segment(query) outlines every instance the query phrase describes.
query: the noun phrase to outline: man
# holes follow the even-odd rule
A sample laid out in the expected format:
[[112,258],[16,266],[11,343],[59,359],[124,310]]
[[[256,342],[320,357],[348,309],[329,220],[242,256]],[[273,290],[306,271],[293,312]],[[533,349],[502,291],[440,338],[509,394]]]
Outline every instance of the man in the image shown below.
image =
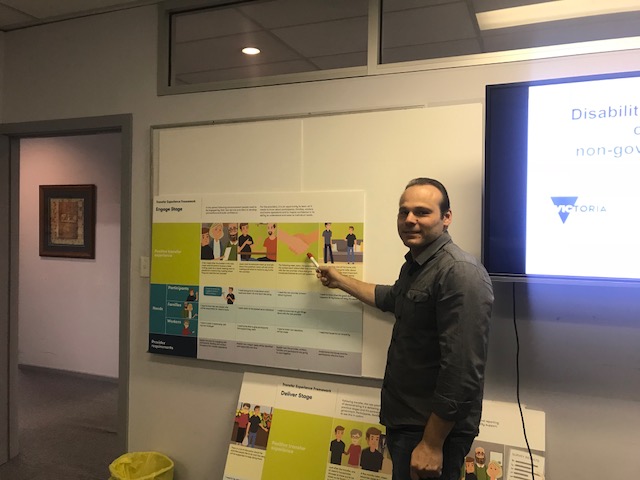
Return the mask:
[[227,246],[230,250],[227,260],[232,261],[237,261],[238,245],[238,223],[229,223],[227,227],[228,236],[229,238],[229,242]]
[[234,421],[238,424],[237,434],[235,440],[237,444],[242,444],[247,434],[247,428],[249,421],[249,415],[250,403],[243,403],[241,409],[242,410],[237,411],[236,416]]
[[476,447],[474,452],[475,458],[475,473],[478,480],[489,480],[489,477],[487,473],[486,457],[484,447]]
[[228,292],[225,298],[226,298],[226,300],[227,304],[231,305],[234,304],[235,300],[235,296],[233,292],[233,287],[228,287]]
[[331,441],[330,446],[330,463],[338,465],[341,465],[343,455],[346,447],[344,442],[342,439],[345,429],[343,426],[339,425],[334,428],[335,435],[335,439]]
[[462,477],[460,478],[463,480],[478,480],[478,479],[475,473],[475,462],[473,457],[466,456],[465,461],[465,469]]
[[439,182],[425,177],[410,181],[400,198],[397,222],[398,233],[405,246],[409,248],[398,279],[393,286],[369,284],[341,274],[332,266],[320,266],[317,274],[324,286],[343,290],[369,305],[396,314],[382,389],[380,419],[387,428],[387,444],[392,459],[394,480],[415,480],[422,478],[458,479],[466,456],[477,433],[480,420],[489,324],[493,299],[491,282],[483,266],[472,256],[464,252],[452,242],[447,230],[453,219],[446,188]]
[[275,262],[277,259],[277,244],[276,223],[267,223],[267,236],[264,241],[263,244],[266,253],[264,257],[259,258],[260,261],[270,261]]
[[186,301],[190,302],[199,300],[198,299],[198,294],[199,293],[195,292],[194,288],[190,288],[187,296]]
[[354,233],[354,227],[349,225],[348,229],[348,233],[345,238],[346,242],[346,249],[347,263],[355,264],[355,245],[357,244],[356,240],[356,236]]
[[322,234],[324,241],[324,250],[323,252],[324,260],[325,265],[330,257],[330,263],[334,263],[332,247],[332,238],[331,223],[327,222],[325,224],[325,229]]
[[251,258],[251,254],[253,242],[253,238],[249,234],[249,227],[248,223],[240,223],[241,234],[238,238],[239,248],[240,253],[241,251],[240,260],[243,261],[249,261]]
[[354,428],[350,432],[351,443],[346,453],[345,454],[348,458],[347,465],[351,467],[358,468],[360,460],[360,456],[362,448],[360,444],[362,433],[359,429]]
[[383,462],[383,455],[379,448],[379,443],[381,432],[378,428],[374,427],[367,428],[366,435],[365,435],[369,448],[362,451],[361,454],[360,465],[363,470],[365,470],[377,472],[381,470]]
[[262,424],[262,417],[260,413],[260,406],[255,405],[254,409],[254,413],[250,416],[249,420],[248,441],[248,446],[254,449],[256,442],[258,430],[260,428],[266,432],[267,430]]

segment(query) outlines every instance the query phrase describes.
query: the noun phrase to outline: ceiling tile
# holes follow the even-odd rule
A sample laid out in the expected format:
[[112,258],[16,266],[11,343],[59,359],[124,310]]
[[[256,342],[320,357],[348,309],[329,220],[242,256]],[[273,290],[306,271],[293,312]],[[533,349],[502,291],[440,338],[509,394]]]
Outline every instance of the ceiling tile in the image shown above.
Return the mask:
[[406,46],[448,41],[475,37],[476,33],[473,22],[465,4],[459,3],[394,12],[384,15],[382,23],[382,42],[383,48]]
[[318,66],[322,70],[342,68],[347,68],[357,66],[362,66],[366,65],[367,59],[367,51],[362,51],[360,52],[356,52],[344,54],[340,54],[318,57],[313,57],[309,59],[313,64]]
[[472,4],[475,12],[481,12],[497,10],[515,7],[548,2],[556,0],[473,0]]
[[275,0],[264,2],[258,2],[237,8],[266,28],[276,28],[348,18],[368,15],[368,0]]
[[416,8],[422,8],[430,6],[434,6],[449,3],[459,2],[461,0],[383,0],[382,12],[386,12],[411,9]]
[[174,21],[175,40],[177,43],[207,38],[212,38],[234,34],[243,33],[261,30],[261,27],[234,8],[220,8],[213,10],[201,11],[184,14],[178,14],[173,17]]
[[366,17],[359,17],[350,19],[318,23],[272,30],[274,35],[280,38],[298,52],[307,57],[311,57],[356,52],[366,50],[367,46],[367,35],[368,21]]
[[140,4],[140,1],[124,0],[2,0],[2,3],[11,7],[40,19],[44,19],[50,17],[61,17],[79,13],[92,11],[120,5],[135,4]]
[[477,39],[466,39],[464,40],[457,40],[444,43],[416,45],[407,46],[383,49],[382,54],[382,63],[392,63],[428,59],[459,56],[473,54],[482,53],[479,43]]
[[[177,44],[174,49],[171,62],[175,75],[186,73],[218,69],[236,68],[261,64],[299,59],[299,56],[276,38],[265,32],[251,32],[251,33]],[[262,53],[255,56],[244,55],[241,51],[245,46],[254,46],[260,48]]]
[[292,61],[261,65],[246,66],[242,67],[227,69],[206,71],[187,74],[182,74],[177,77],[175,84],[179,85],[204,83],[242,79],[306,72],[315,69],[308,62],[301,60]]
[[32,21],[34,20],[34,17],[19,12],[13,9],[0,4],[0,28],[9,27],[7,26],[17,25]]

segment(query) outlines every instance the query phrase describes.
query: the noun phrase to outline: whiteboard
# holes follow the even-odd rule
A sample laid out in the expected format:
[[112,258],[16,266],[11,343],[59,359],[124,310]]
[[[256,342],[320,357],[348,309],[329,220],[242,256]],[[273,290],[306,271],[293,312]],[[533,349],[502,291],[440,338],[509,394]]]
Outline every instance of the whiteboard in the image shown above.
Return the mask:
[[[396,232],[396,217],[399,197],[408,181],[416,177],[432,177],[444,183],[450,195],[454,221],[449,230],[456,244],[480,258],[483,162],[482,157],[482,104],[472,104],[321,116],[154,129],[153,174],[154,194],[298,192],[361,190],[365,192],[364,234],[367,244],[364,278],[367,282],[391,284],[395,281],[406,252]],[[363,321],[363,376],[382,379],[393,316],[365,306]]]

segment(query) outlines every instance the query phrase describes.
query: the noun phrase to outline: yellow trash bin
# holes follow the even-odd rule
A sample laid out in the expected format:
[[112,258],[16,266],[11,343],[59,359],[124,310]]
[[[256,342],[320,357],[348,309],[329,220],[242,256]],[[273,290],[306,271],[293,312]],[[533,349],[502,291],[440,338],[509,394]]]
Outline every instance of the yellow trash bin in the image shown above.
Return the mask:
[[169,457],[157,452],[131,452],[123,455],[114,460],[109,466],[109,470],[111,475],[110,480],[173,480],[174,463]]

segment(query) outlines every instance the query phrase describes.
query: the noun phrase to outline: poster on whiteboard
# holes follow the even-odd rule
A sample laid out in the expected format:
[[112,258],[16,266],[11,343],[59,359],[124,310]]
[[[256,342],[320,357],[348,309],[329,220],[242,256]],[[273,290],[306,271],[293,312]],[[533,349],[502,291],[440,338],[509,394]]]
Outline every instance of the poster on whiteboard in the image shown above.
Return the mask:
[[332,192],[159,196],[154,199],[152,234],[149,351],[156,354],[175,355],[210,360],[360,376],[362,369],[362,304],[341,291],[325,289],[318,281],[311,256],[319,263],[332,264],[344,274],[359,279],[363,278],[364,258],[364,193],[360,191]]

